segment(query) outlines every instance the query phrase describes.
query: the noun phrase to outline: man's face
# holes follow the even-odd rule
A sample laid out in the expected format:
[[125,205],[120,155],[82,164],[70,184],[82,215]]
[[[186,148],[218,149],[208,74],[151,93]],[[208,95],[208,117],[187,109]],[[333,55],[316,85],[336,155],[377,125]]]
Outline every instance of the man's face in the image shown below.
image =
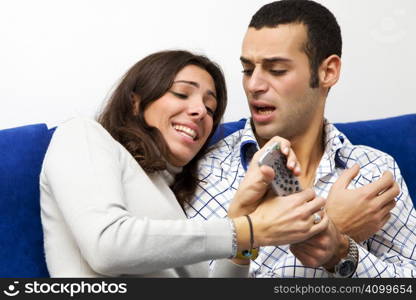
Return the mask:
[[274,136],[278,135],[290,140],[303,135],[310,126],[316,116],[320,104],[319,89],[312,89],[309,84],[311,75],[309,62],[306,54],[303,50],[307,38],[306,27],[300,24],[287,24],[272,28],[263,28],[259,30],[249,28],[243,41],[241,61],[243,68],[243,85],[248,100],[257,138],[261,145]]

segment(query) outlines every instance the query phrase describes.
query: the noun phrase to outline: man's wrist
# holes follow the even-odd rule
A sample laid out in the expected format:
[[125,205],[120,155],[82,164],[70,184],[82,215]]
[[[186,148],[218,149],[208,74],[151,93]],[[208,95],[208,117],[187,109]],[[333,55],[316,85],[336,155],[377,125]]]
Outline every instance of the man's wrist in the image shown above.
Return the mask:
[[349,247],[350,242],[347,236],[343,234],[341,234],[341,236],[339,240],[340,241],[336,250],[334,254],[330,260],[325,264],[323,265],[325,269],[331,272],[334,272],[334,267],[339,263],[341,259],[346,257],[348,255]]

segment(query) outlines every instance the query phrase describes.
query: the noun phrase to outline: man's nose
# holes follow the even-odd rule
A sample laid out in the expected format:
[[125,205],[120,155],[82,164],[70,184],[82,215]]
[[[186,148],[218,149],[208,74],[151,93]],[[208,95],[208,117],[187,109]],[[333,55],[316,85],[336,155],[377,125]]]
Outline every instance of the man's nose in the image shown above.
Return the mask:
[[254,96],[263,93],[267,91],[268,85],[267,81],[262,71],[260,70],[254,70],[250,77],[248,78],[246,83],[247,87],[247,90]]

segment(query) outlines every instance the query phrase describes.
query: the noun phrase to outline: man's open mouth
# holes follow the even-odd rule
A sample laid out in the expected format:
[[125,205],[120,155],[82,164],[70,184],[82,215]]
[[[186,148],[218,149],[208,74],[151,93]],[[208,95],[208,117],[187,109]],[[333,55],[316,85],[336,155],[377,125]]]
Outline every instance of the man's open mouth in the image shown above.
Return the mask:
[[257,105],[253,105],[255,112],[261,115],[268,115],[272,113],[276,110],[276,108],[272,106]]

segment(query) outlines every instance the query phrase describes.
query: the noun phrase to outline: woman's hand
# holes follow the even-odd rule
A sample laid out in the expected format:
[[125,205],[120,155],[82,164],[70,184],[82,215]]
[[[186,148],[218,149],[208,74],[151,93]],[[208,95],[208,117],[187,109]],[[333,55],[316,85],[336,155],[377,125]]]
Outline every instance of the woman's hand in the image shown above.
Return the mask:
[[[268,194],[266,198],[250,216],[253,226],[253,230],[254,248],[261,246],[274,246],[298,243],[307,240],[316,235],[327,230],[329,222],[329,219],[322,208],[325,204],[325,199],[316,196],[312,188],[298,193],[283,197],[278,197]],[[248,223],[246,217],[238,217],[233,219],[236,228],[238,251],[250,249],[250,245],[251,237]],[[249,264],[249,259],[232,259],[236,264]],[[316,219],[316,215],[319,215],[319,220]]]
[[258,166],[258,160],[264,152],[267,147],[271,146],[274,142],[279,142],[281,151],[287,158],[287,166],[297,177],[301,171],[299,163],[289,141],[280,137],[274,137],[259,150],[253,157],[245,176],[238,189],[233,200],[230,205],[228,212],[229,217],[235,217],[249,214],[255,210],[269,189],[269,185],[275,176],[273,169],[268,166]]
[[[327,229],[329,219],[322,208],[325,204],[325,198],[317,197],[313,189],[308,189],[301,192],[289,195],[284,197],[268,196],[258,207],[254,212],[250,214],[253,222],[255,246],[273,246],[297,243],[305,240]],[[316,215],[319,215],[319,220],[316,219]]]

